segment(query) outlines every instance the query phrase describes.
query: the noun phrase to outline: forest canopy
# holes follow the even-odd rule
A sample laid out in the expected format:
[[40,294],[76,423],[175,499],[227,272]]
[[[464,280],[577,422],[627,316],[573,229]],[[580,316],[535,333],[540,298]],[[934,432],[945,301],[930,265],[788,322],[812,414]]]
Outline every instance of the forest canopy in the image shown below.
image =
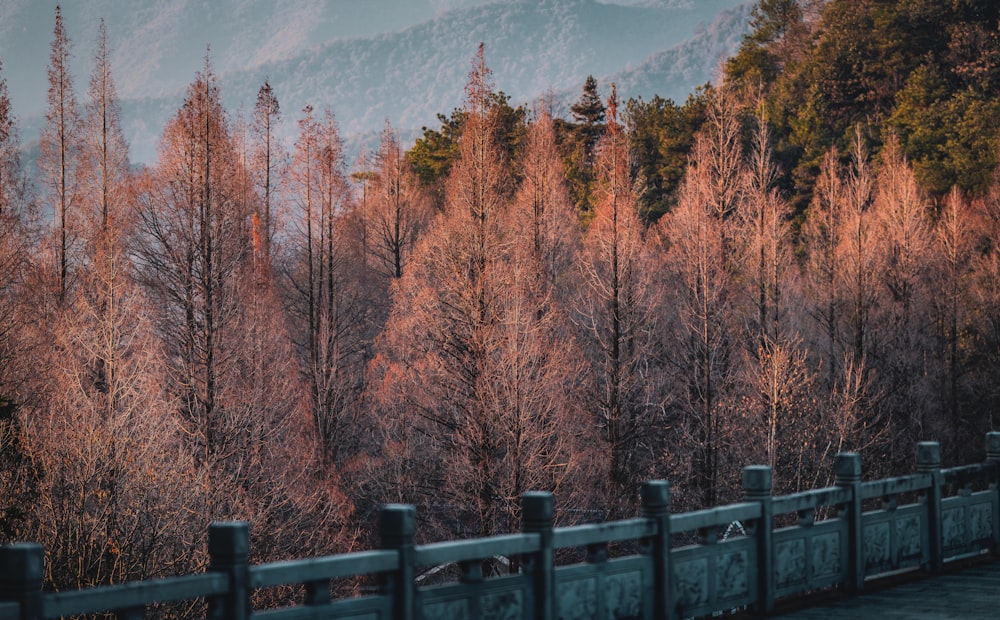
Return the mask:
[[754,7],[751,32],[736,55],[726,62],[726,82],[762,90],[767,114],[776,128],[775,152],[785,171],[784,187],[802,207],[809,199],[824,153],[834,146],[845,154],[855,126],[863,126],[877,154],[890,131],[896,134],[923,190],[938,201],[953,188],[981,195],[988,190],[997,161],[996,135],[1000,124],[1000,35],[997,28],[1000,6],[988,0],[906,0],[901,2],[829,0],[763,0]]

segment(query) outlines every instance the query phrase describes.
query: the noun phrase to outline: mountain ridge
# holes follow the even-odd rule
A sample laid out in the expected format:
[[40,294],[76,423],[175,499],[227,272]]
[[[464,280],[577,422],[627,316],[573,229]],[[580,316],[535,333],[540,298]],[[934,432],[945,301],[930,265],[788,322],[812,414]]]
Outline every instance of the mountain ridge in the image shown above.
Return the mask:
[[[387,117],[406,139],[415,136],[420,127],[434,124],[437,113],[447,113],[460,104],[470,61],[480,41],[486,44],[486,61],[493,71],[496,88],[508,94],[515,105],[534,101],[548,92],[565,102],[575,100],[588,73],[596,76],[605,88],[608,81],[617,80],[622,97],[660,95],[680,99],[710,79],[719,54],[734,52],[749,20],[749,0],[707,0],[697,3],[674,2],[621,5],[589,0],[500,1],[452,10],[399,31],[289,45],[302,48],[284,57],[268,51],[272,59],[256,62],[262,56],[249,53],[241,67],[233,44],[213,46],[210,57],[228,110],[250,115],[260,85],[268,78],[282,106],[284,140],[290,144],[299,112],[307,103],[317,108],[332,107],[351,152],[355,152],[376,137]],[[186,86],[203,64],[186,67],[189,77],[170,90],[163,87],[164,79],[153,80],[145,91],[135,85],[137,67],[162,65],[167,41],[178,39],[173,33],[149,44],[156,52],[147,59],[134,59],[124,70],[114,69],[122,98],[123,124],[136,162],[152,163],[163,125],[182,103]],[[24,136],[33,136],[44,121],[40,115],[21,115]],[[185,23],[181,8],[156,15],[159,22]],[[134,50],[135,33],[129,33],[128,42],[118,49]],[[77,76],[77,95],[84,93],[86,81]],[[113,46],[117,34],[109,23],[109,35]],[[286,14],[281,24],[299,23]],[[310,0],[300,0],[296,5],[315,6]],[[673,63],[685,70],[674,70],[663,63]],[[234,45],[245,47],[253,43],[244,40]],[[101,6],[112,6],[113,0],[102,0]],[[238,6],[247,0],[232,0]]]

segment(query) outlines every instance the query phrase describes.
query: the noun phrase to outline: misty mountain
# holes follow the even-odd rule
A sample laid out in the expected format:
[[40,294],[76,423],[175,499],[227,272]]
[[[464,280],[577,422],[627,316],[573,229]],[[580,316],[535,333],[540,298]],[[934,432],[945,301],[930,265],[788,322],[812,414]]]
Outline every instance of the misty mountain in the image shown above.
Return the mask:
[[704,27],[699,26],[691,38],[678,45],[652,55],[637,67],[620,71],[606,78],[603,82],[615,82],[619,92],[626,97],[641,97],[648,99],[655,94],[671,99],[680,105],[695,88],[709,81],[716,82],[724,60],[735,53],[747,32],[752,4],[747,4],[721,13],[715,21]]
[[[487,64],[494,72],[495,88],[509,94],[513,104],[529,103],[550,92],[567,105],[577,97],[588,73],[600,78],[604,95],[608,81],[615,80],[622,98],[660,94],[682,102],[695,87],[710,80],[721,59],[735,50],[748,25],[750,1],[732,0],[668,1],[614,4],[589,0],[507,1],[460,7],[401,29],[351,37],[336,21],[353,3],[330,3],[308,0],[273,5],[249,0],[160,2],[123,6],[121,0],[95,0],[85,15],[73,3],[64,9],[64,19],[80,59],[88,59],[98,16],[106,14],[115,70],[123,108],[123,123],[136,161],[153,162],[161,128],[182,102],[185,87],[202,68],[207,44],[211,44],[210,56],[228,110],[250,112],[262,81],[270,80],[283,109],[285,140],[292,141],[299,112],[307,103],[318,109],[331,107],[352,150],[376,137],[387,118],[409,140],[425,125],[435,125],[437,113],[447,113],[461,104],[472,57],[480,41],[485,43]],[[32,141],[43,121],[44,101],[25,111],[10,79],[24,139]],[[80,62],[75,82],[79,96],[85,94],[90,62]],[[46,33],[41,42],[49,44],[52,16],[47,14],[48,26],[31,23],[31,29]],[[6,4],[22,7],[21,16],[27,15],[24,0],[6,0]],[[397,27],[405,17],[397,15],[386,27]],[[32,52],[48,59],[47,48]],[[355,32],[367,27],[355,18]],[[5,61],[4,72],[9,75],[13,62]],[[9,21],[2,37],[12,36]],[[38,72],[44,83],[44,64]]]

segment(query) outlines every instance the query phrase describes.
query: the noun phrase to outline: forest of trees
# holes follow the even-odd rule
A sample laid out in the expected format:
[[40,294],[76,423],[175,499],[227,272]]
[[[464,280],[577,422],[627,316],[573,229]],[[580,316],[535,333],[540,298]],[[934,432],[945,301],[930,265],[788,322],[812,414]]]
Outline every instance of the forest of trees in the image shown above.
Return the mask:
[[[565,119],[544,102],[515,107],[494,82],[483,45],[473,53],[463,104],[406,148],[388,120],[376,152],[349,166],[332,109],[309,106],[289,114],[265,80],[252,112],[225,110],[208,55],[162,134],[156,163],[131,166],[103,23],[95,38],[93,73],[81,95],[67,66],[72,48],[57,8],[49,68],[49,96],[37,165],[25,165],[6,83],[0,72],[0,541],[35,540],[45,544],[47,586],[62,589],[201,570],[208,522],[238,518],[251,522],[253,562],[340,552],[373,546],[373,515],[382,502],[413,503],[427,539],[498,534],[519,528],[518,496],[529,489],[555,491],[560,524],[635,515],[642,480],[669,478],[677,511],[736,500],[745,463],[770,464],[777,494],[827,484],[834,453],[857,449],[871,475],[908,470],[916,440],[939,440],[947,464],[979,459],[977,437],[997,428],[1000,403],[1000,7],[990,0],[761,0],[753,11],[753,28],[717,83],[700,88],[682,105],[661,98],[624,100],[589,78]],[[294,145],[282,144],[280,127],[298,127]]]

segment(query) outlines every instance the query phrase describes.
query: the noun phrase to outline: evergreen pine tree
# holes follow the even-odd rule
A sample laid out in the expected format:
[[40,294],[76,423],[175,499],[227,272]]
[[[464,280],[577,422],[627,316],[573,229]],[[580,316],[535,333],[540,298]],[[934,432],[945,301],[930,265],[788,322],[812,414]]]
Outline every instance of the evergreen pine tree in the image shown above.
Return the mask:
[[579,100],[571,106],[571,112],[573,117],[578,123],[582,123],[589,126],[597,126],[604,122],[605,118],[605,108],[598,91],[596,79],[592,75],[588,75],[583,88],[583,91]]
[[602,134],[605,120],[605,108],[597,88],[597,83],[593,75],[588,75],[580,99],[571,106],[571,112],[574,119],[579,125],[578,130],[583,139],[586,155],[586,161],[588,165],[593,166],[593,153],[594,147]]

